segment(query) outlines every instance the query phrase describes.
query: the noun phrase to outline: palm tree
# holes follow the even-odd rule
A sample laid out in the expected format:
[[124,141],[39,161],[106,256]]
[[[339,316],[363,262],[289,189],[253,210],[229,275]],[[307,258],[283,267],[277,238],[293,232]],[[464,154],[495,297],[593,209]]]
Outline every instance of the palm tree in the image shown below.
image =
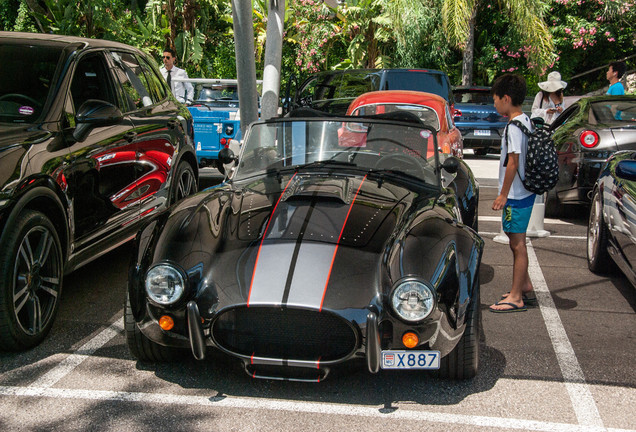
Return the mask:
[[[499,7],[508,13],[511,25],[523,29],[524,45],[531,47],[528,59],[529,64],[533,64],[537,71],[544,69],[552,63],[555,57],[552,36],[543,18],[543,13],[546,8],[546,0],[498,0]],[[442,15],[444,27],[448,35],[450,43],[463,51],[462,74],[462,85],[468,85],[472,84],[475,43],[474,33],[477,14],[484,0],[442,0]]]

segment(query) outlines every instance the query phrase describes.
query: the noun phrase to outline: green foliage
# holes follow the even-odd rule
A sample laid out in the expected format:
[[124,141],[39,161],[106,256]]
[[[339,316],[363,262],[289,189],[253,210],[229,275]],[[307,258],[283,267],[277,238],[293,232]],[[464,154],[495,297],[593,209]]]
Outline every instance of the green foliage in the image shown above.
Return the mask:
[[[604,68],[589,74],[584,73],[611,61],[633,55],[636,42],[636,7],[633,0],[348,0],[335,9],[330,9],[320,0],[286,0],[285,24],[282,65],[282,93],[292,74],[299,79],[320,70],[368,67],[418,67],[439,69],[447,72],[453,83],[461,83],[462,59],[470,17],[475,9],[474,84],[488,84],[502,72],[521,72],[527,78],[530,94],[550,70],[558,69],[569,83],[568,90],[571,94],[587,92],[606,85]],[[160,64],[160,54],[166,46],[175,46],[182,67],[193,77],[236,78],[236,68],[230,0],[0,0],[0,30],[56,33],[116,40],[138,47],[154,56]],[[253,0],[253,17],[257,76],[262,73],[269,0]],[[634,69],[633,58],[628,68]],[[550,49],[550,36],[554,47]]]
[[0,0],[0,30],[5,31],[14,30],[15,22],[18,16],[18,9],[20,5],[20,0]]

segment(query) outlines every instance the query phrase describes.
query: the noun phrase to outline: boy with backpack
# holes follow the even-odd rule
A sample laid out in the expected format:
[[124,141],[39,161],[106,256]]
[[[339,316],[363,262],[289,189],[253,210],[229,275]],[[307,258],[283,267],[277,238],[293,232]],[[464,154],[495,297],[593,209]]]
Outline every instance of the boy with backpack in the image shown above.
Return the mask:
[[526,294],[532,291],[533,287],[528,274],[528,257],[526,245],[526,233],[536,195],[527,189],[524,185],[528,139],[528,132],[532,133],[533,127],[529,117],[522,112],[521,106],[526,95],[526,83],[524,78],[517,74],[507,74],[499,77],[492,86],[494,105],[498,112],[510,119],[502,137],[501,153],[499,168],[499,194],[492,204],[492,210],[503,210],[502,219],[502,227],[509,239],[509,245],[513,255],[513,277],[511,290],[502,296],[502,300],[490,306],[491,312],[503,313],[527,311],[525,301],[529,300]]

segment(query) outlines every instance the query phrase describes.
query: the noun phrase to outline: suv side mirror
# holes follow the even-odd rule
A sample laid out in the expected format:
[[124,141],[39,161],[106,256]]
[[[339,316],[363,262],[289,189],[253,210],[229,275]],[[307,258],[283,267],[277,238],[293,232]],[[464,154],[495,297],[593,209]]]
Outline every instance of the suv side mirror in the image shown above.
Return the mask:
[[119,108],[108,102],[94,99],[89,99],[80,106],[76,115],[76,128],[73,133],[73,137],[77,142],[81,142],[85,140],[90,132],[93,128],[113,125],[118,124],[123,119],[123,115]]

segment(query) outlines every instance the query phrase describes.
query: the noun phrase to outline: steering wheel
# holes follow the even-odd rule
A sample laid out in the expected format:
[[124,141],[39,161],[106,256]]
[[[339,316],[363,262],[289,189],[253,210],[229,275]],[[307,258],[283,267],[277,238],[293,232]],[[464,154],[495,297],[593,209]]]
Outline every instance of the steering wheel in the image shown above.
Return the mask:
[[15,93],[9,93],[11,94],[7,94],[0,96],[0,100],[9,99],[22,99],[32,103],[41,108],[42,104],[42,103],[29,96],[21,94]]
[[426,175],[420,162],[413,157],[406,154],[397,154],[393,153],[381,157],[376,163],[374,169],[388,169],[405,172],[425,180]]

